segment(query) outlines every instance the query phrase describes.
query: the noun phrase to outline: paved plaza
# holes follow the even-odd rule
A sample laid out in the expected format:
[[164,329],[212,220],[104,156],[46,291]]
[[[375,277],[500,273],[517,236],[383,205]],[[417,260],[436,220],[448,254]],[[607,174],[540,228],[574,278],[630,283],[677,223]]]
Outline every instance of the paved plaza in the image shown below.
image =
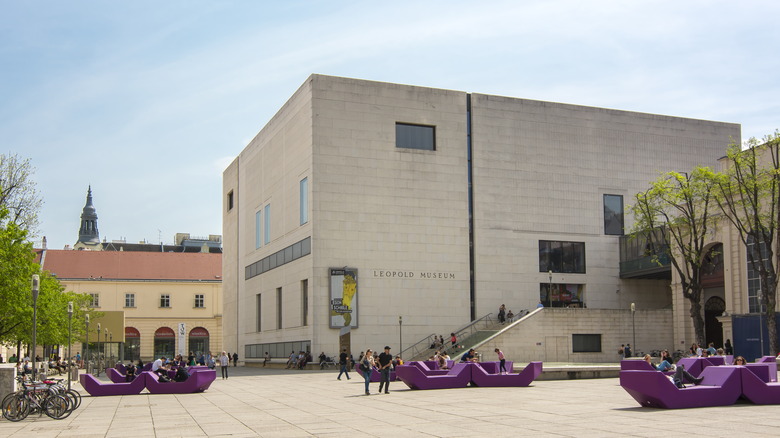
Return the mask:
[[337,371],[301,371],[230,367],[231,377],[225,380],[218,378],[207,392],[198,394],[83,397],[82,406],[65,420],[33,416],[16,424],[0,418],[0,437],[194,437],[198,436],[277,437],[410,437],[414,436],[455,437],[553,436],[558,437],[581,437],[658,436],[702,433],[709,437],[777,436],[780,430],[780,406],[757,406],[744,402],[729,407],[668,410],[642,408],[619,386],[616,378],[598,379],[538,381],[526,388],[468,388],[444,390],[411,391],[401,382],[394,382],[388,395],[377,393],[379,383],[373,383],[371,396],[363,395],[363,380],[354,372],[351,380],[336,381]]

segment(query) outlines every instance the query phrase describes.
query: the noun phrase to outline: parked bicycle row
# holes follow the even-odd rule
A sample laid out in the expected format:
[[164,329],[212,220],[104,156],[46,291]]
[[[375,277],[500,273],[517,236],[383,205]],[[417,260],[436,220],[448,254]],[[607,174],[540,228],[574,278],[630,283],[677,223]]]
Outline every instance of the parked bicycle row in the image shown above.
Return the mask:
[[44,414],[57,420],[66,418],[81,405],[81,394],[74,389],[68,389],[67,385],[63,383],[64,379],[37,381],[33,382],[22,376],[17,377],[20,388],[17,392],[6,395],[0,404],[3,412],[3,417],[11,421],[21,421],[31,414],[38,413],[40,417]]

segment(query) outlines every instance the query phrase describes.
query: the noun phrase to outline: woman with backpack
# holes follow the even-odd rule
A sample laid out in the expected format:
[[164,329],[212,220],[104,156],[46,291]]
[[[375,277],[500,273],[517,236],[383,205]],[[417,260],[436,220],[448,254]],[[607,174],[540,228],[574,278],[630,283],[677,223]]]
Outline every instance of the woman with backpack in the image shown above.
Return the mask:
[[363,357],[360,362],[360,370],[362,371],[365,383],[365,395],[370,395],[369,387],[371,376],[375,362],[371,349],[368,349]]

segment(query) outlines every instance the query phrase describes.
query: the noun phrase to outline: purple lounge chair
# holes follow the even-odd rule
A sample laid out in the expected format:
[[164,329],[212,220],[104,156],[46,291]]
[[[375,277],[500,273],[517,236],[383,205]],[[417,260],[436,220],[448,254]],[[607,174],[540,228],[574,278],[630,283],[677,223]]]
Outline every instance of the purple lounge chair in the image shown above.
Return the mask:
[[[486,361],[476,363],[489,374],[498,374],[500,370],[500,361]],[[508,361],[508,359],[505,363],[505,368],[509,373],[513,372],[513,361]]]
[[185,382],[160,382],[157,374],[150,372],[142,372],[141,375],[145,376],[146,386],[150,393],[155,394],[179,394],[201,392],[206,390],[216,378],[216,370],[195,370]]
[[530,362],[520,373],[514,374],[506,374],[490,373],[483,367],[484,363],[475,363],[471,370],[472,374],[472,384],[481,387],[526,387],[542,373],[542,362]]
[[412,365],[404,365],[396,367],[396,374],[410,389],[442,389],[466,387],[471,380],[471,367],[475,365],[468,363],[457,363],[446,375],[426,375],[419,367]]
[[127,383],[126,378],[126,373],[121,373],[118,369],[112,368],[108,368],[104,371],[106,371],[106,375],[112,382],[117,383]]
[[737,367],[740,369],[742,381],[742,395],[751,402],[755,404],[780,404],[780,383],[776,382],[765,382],[750,369],[746,367]]
[[741,374],[737,367],[726,366],[720,367],[709,366],[703,370],[701,376],[703,380],[700,385],[683,388],[677,388],[667,376],[656,371],[643,371],[629,370],[620,372],[620,384],[641,406],[671,409],[699,407],[724,406],[734,404],[741,394]]
[[747,363],[743,366],[746,368],[764,382],[769,383],[771,382],[770,365],[765,363]]
[[449,369],[445,370],[437,369],[432,369],[427,366],[426,361],[412,361],[407,364],[413,366],[418,368],[426,375],[445,375],[449,373]]
[[122,395],[135,395],[140,393],[145,387],[145,376],[138,376],[133,382],[125,383],[104,383],[95,378],[93,375],[84,373],[79,375],[79,380],[82,386],[90,395],[95,396]]
[[777,358],[773,356],[764,356],[761,358],[756,360],[756,363],[765,364],[769,366],[768,373],[769,371],[769,377],[771,382],[778,382],[777,373]]

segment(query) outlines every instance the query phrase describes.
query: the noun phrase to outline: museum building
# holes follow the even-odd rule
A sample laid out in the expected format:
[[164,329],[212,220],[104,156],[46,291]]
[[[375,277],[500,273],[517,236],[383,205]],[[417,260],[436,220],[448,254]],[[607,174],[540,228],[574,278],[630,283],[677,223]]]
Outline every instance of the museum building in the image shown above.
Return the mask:
[[[250,364],[268,352],[274,357],[287,357],[292,350],[334,355],[342,346],[356,352],[391,345],[395,354],[430,334],[447,334],[506,305],[516,313],[542,305],[553,311],[624,311],[633,303],[637,308],[663,311],[672,322],[670,276],[621,274],[620,242],[633,223],[626,209],[634,195],[666,171],[686,172],[699,165],[716,167],[731,139],[740,139],[740,125],[735,124],[329,76],[311,75],[223,173],[223,279],[225,348],[242,352]],[[600,338],[608,352],[619,335],[604,332]],[[643,323],[651,327],[654,316],[647,313]],[[559,348],[571,352],[568,340]],[[585,334],[600,330],[585,326]],[[673,340],[672,329],[664,342]]]

